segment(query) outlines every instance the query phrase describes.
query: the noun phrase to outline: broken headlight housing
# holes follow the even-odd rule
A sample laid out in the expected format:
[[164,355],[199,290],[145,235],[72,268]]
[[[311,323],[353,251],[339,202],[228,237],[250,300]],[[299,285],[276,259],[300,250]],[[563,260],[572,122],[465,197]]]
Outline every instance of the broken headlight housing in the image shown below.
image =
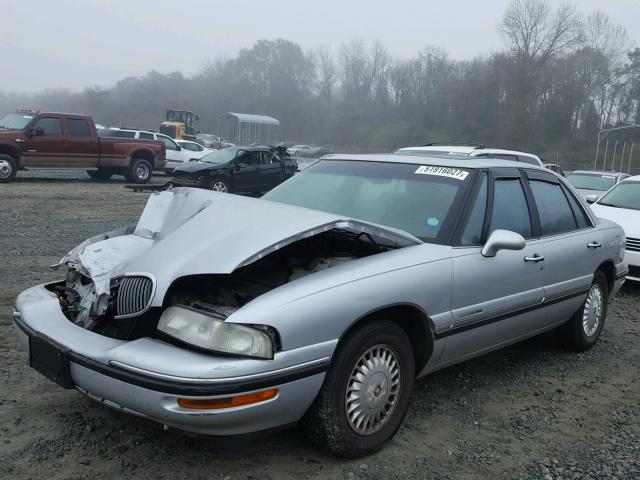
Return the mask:
[[158,323],[158,330],[180,341],[202,349],[218,353],[267,359],[273,359],[274,344],[271,338],[267,333],[252,327],[239,324],[229,323],[206,314],[186,307],[178,306],[170,306],[164,310]]

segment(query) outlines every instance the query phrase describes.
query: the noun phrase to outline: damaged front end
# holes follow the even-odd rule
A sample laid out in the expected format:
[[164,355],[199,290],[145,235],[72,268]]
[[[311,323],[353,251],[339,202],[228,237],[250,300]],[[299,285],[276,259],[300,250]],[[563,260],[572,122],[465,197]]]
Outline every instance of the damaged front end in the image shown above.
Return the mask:
[[[208,349],[206,341],[197,337],[196,326],[208,322],[207,328],[223,336],[226,327],[223,323],[238,310],[258,297],[285,285],[330,269],[339,268],[363,258],[420,243],[415,237],[350,219],[266,201],[213,193],[194,189],[176,189],[153,195],[135,228],[122,229],[92,238],[75,248],[55,266],[67,268],[66,280],[47,287],[57,295],[64,315],[79,327],[119,340],[133,340],[144,337],[156,338],[190,348]],[[276,350],[280,344],[277,331],[256,321],[251,327],[266,334]],[[244,332],[232,325],[234,338],[241,338]],[[264,349],[259,356],[269,358]],[[177,333],[176,324],[185,330]]]

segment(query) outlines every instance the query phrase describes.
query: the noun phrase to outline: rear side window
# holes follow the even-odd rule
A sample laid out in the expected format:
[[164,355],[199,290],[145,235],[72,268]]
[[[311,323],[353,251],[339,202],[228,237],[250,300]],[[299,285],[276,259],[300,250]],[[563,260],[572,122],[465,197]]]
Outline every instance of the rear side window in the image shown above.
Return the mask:
[[461,240],[461,244],[464,246],[476,246],[481,244],[482,240],[482,233],[487,203],[487,176],[484,175],[475,203],[464,231]]
[[513,231],[520,234],[526,238],[531,238],[532,232],[529,210],[523,188],[519,179],[496,179],[494,189],[494,196],[490,227],[490,232],[499,229],[503,229]]
[[573,212],[569,203],[560,185],[543,181],[531,180],[530,185],[538,211],[542,236],[558,234],[578,229]]
[[34,127],[39,127],[43,128],[45,136],[62,136],[62,126],[60,118],[50,117],[43,117],[35,123]]
[[574,216],[577,221],[579,229],[591,227],[591,222],[587,214],[570,192],[567,191],[567,189],[563,188],[564,193],[568,199],[572,209],[574,213]]
[[80,119],[68,118],[67,122],[69,129],[69,135],[77,137],[87,137],[91,136],[89,126],[85,119]]

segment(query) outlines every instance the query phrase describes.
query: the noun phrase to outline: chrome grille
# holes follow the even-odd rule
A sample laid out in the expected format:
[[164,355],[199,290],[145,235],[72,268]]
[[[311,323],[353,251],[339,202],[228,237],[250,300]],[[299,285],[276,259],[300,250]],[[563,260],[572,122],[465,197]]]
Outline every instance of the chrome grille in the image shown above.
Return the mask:
[[147,309],[151,301],[153,292],[153,282],[151,278],[144,276],[135,275],[123,277],[118,289],[116,305],[117,315],[120,316],[132,315],[141,313]]
[[626,250],[640,252],[640,239],[633,238],[627,237],[626,240]]

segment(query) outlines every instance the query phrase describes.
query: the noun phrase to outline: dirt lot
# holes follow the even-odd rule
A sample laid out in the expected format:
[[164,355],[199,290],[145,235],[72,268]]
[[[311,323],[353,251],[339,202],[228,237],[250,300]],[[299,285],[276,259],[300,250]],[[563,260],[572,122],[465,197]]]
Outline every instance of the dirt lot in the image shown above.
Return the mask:
[[24,479],[169,478],[382,478],[512,478],[527,479],[640,478],[640,286],[629,285],[611,302],[607,324],[600,342],[590,352],[575,354],[562,350],[551,333],[433,375],[416,386],[410,413],[394,440],[378,454],[354,462],[330,457],[309,447],[296,429],[249,438],[217,439],[187,436],[164,431],[154,424],[113,412],[73,391],[60,388],[26,367],[27,358],[17,347],[9,314],[16,294],[29,286],[56,278],[56,273],[45,268],[86,237],[133,222],[141,211],[148,195],[125,190],[121,182],[93,183],[81,172],[67,173],[43,172],[22,174],[15,183],[0,187],[0,478]]

